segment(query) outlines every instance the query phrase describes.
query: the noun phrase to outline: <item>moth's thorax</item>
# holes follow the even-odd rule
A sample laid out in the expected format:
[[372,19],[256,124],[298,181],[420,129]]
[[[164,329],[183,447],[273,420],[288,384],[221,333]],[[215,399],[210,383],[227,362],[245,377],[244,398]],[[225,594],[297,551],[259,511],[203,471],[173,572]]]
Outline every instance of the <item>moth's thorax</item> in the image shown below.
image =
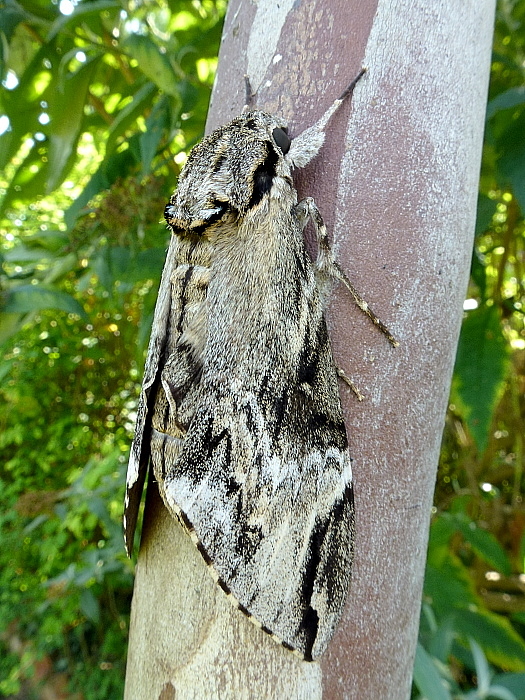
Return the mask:
[[290,143],[284,122],[263,112],[253,111],[241,115],[225,127],[219,128],[194,147],[180,176],[177,190],[166,208],[166,218],[172,230],[182,230],[199,234],[212,225],[228,216],[242,217],[269,195],[280,197],[293,193],[291,203],[295,196],[291,174],[291,166],[284,153]]
[[186,230],[176,230],[174,234],[177,240],[176,259],[178,265],[203,266],[210,268],[213,250],[213,246],[205,235],[192,233]]

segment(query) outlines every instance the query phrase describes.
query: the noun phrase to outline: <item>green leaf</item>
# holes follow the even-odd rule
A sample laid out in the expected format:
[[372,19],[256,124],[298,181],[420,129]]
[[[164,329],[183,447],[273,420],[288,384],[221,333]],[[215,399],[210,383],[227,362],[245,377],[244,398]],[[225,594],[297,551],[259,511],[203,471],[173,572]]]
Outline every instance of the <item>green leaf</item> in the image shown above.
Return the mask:
[[75,6],[74,12],[70,15],[60,15],[51,28],[47,37],[47,41],[53,39],[63,32],[67,28],[71,29],[70,25],[75,26],[81,22],[85,22],[91,18],[99,18],[101,13],[113,10],[118,13],[122,8],[120,3],[113,0],[95,0],[87,3],[80,3]]
[[489,120],[496,114],[501,111],[525,104],[525,86],[520,86],[516,87],[513,87],[498,95],[487,104],[486,119]]
[[416,649],[413,675],[415,684],[422,695],[428,700],[452,700],[452,696],[447,688],[444,680],[440,675],[432,658],[425,650],[419,642]]
[[454,639],[454,635],[453,616],[449,616],[441,623],[433,634],[428,647],[428,652],[445,665],[450,653]]
[[5,251],[3,255],[4,260],[12,263],[55,259],[55,254],[63,249],[68,244],[69,240],[63,231],[56,230],[38,231],[31,235],[24,237],[24,243],[14,247]]
[[18,331],[20,326],[21,315],[16,313],[5,313],[0,307],[0,345],[4,343]]
[[475,246],[474,245],[472,253],[470,274],[472,279],[478,287],[481,303],[485,303],[487,299],[487,272],[486,267],[482,258],[479,254]]
[[489,666],[486,657],[481,648],[474,639],[470,638],[469,642],[474,662],[477,679],[478,690],[482,697],[486,695],[490,686],[491,674]]
[[494,215],[497,209],[497,203],[498,202],[481,193],[478,196],[475,235],[476,237],[482,234],[488,230],[491,224]]
[[458,609],[455,613],[455,626],[458,633],[462,635],[466,642],[469,637],[474,638],[483,650],[490,661],[504,668],[515,671],[525,671],[525,642],[512,626],[508,619],[491,612],[480,609],[476,610]]
[[26,201],[35,199],[42,194],[47,177],[48,168],[48,164],[43,161],[40,152],[40,144],[34,143],[25,157],[18,166],[6,192],[1,200],[0,213],[2,213],[16,201]]
[[525,700],[525,673],[507,673],[503,674],[494,675],[493,684],[505,688],[513,693],[517,700]]
[[66,233],[59,230],[54,229],[45,231],[39,230],[29,236],[24,236],[24,242],[26,246],[39,250],[42,248],[47,251],[57,252],[65,247],[69,243],[69,239]]
[[[20,23],[26,21],[30,15],[17,3],[13,2],[13,0],[8,0],[0,6],[0,31],[4,34],[7,41],[11,41],[14,34],[15,30]],[[4,77],[2,72],[2,78]]]
[[522,212],[525,212],[525,109],[517,119],[510,122],[510,126],[504,130],[497,143],[499,154],[498,166],[503,176],[510,184],[513,192],[521,208]]
[[23,263],[32,262],[36,263],[45,261],[53,258],[52,253],[47,253],[41,249],[35,248],[30,248],[24,245],[18,245],[15,247],[6,251],[3,257],[6,262],[15,263]]
[[49,165],[47,191],[51,192],[61,183],[67,173],[70,158],[74,153],[77,141],[81,131],[87,94],[93,72],[99,60],[99,56],[84,63],[75,73],[68,76],[58,84],[52,101],[50,105],[50,122],[49,127],[50,141],[48,157]]
[[486,697],[492,700],[517,700],[516,695],[505,688],[499,685],[491,684],[489,691]]
[[453,389],[459,398],[464,410],[466,420],[475,442],[481,453],[486,447],[494,409],[508,369],[508,348],[501,329],[499,314],[496,307],[483,306],[468,313],[462,325],[455,365]]
[[177,86],[179,81],[182,76],[177,75],[171,62],[166,54],[161,52],[159,48],[149,37],[137,34],[133,34],[127,38],[124,44],[124,48],[137,62],[140,70],[162,90],[166,93],[178,99],[179,99],[179,94]]
[[87,618],[96,624],[100,621],[100,608],[98,600],[90,589],[84,588],[80,594],[80,609],[85,616]]
[[57,309],[87,318],[87,316],[83,308],[73,297],[66,293],[55,289],[43,287],[42,285],[20,285],[8,291],[6,297],[5,302],[2,308],[2,313],[28,313],[34,311],[46,309]]
[[153,160],[162,137],[170,123],[170,100],[165,96],[161,96],[154,107],[146,122],[146,131],[140,135],[140,148],[142,169],[140,174],[144,177],[150,174]]
[[1,103],[1,108],[10,119],[10,130],[0,137],[0,168],[4,167],[15,155],[23,144],[28,134],[33,135],[37,130],[41,132],[42,128],[38,121],[38,117],[43,111],[40,103],[43,98],[41,91],[43,86],[52,80],[54,66],[57,62],[56,46],[52,44],[45,44],[37,52],[24,71],[19,84],[15,89],[0,91]]
[[[477,213],[475,231],[475,238],[483,234],[488,230],[492,223],[493,218],[497,210],[497,202],[482,193],[478,194]],[[484,303],[487,297],[487,270],[482,258],[478,253],[476,246],[473,247],[471,266],[471,277],[478,286],[481,299]]]
[[430,600],[438,618],[445,618],[449,615],[451,610],[458,608],[466,608],[470,606],[475,606],[480,602],[477,596],[467,570],[455,559],[449,556],[439,568],[431,564],[427,564],[424,583],[424,593],[426,598]]
[[150,104],[157,89],[153,83],[148,82],[139,89],[133,97],[132,101],[125,106],[117,115],[111,126],[106,144],[106,157],[111,154],[117,145],[117,141],[145,110]]
[[512,568],[506,552],[493,535],[480,527],[463,513],[443,513],[440,517],[444,522],[449,524],[451,529],[450,535],[457,531],[461,532],[464,538],[472,547],[477,554],[495,569],[507,576],[510,576]]

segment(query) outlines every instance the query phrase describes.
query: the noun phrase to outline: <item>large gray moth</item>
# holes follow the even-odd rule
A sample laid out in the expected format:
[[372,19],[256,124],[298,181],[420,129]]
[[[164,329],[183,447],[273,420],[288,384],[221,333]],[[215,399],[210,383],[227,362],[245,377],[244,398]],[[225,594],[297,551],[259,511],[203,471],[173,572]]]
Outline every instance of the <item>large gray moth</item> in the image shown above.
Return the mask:
[[[188,532],[219,585],[243,612],[285,647],[312,661],[324,653],[340,618],[349,586],[354,537],[354,516],[351,465],[338,388],[338,371],[334,365],[323,310],[333,280],[342,280],[361,308],[395,345],[396,341],[358,294],[335,261],[319,211],[311,197],[298,202],[291,171],[309,164],[324,143],[326,124],[361,76],[362,72],[316,124],[291,140],[284,121],[259,110],[246,111],[193,147],[164,215],[172,234],[158,296],[128,470],[124,525],[127,552],[131,552],[143,485],[150,460],[164,503]],[[308,220],[313,221],[318,249],[315,261],[306,250],[302,232]]]

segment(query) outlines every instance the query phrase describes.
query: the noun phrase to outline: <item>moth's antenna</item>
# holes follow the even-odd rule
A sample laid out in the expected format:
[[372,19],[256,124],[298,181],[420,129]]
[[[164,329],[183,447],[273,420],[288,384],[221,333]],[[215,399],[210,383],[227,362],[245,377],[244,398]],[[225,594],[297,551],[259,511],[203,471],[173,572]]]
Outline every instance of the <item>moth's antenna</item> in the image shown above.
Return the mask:
[[249,110],[252,105],[255,96],[252,90],[251,83],[248,75],[244,75],[245,89],[245,103],[241,113],[244,113]]
[[357,83],[368,69],[366,67],[362,67],[362,68],[355,78],[351,82],[348,86],[343,92],[337,100],[341,102],[347,98],[353,91]]
[[325,138],[325,129],[330,119],[343,103],[352,93],[357,83],[365,73],[367,69],[364,66],[343,92],[332,104],[315,124],[304,131],[292,140],[287,159],[294,167],[304,167],[317,154],[324,142]]
[[353,92],[356,85],[361,78],[367,71],[366,67],[362,67],[360,71],[338,98],[318,121],[315,125],[316,129],[324,132],[326,126],[329,120],[341,105],[345,99],[349,97]]

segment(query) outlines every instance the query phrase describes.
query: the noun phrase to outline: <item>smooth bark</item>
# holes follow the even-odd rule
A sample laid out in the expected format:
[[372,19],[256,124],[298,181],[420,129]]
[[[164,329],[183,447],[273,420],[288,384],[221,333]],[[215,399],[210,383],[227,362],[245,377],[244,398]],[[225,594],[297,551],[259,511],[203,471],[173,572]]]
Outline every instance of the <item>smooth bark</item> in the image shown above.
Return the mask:
[[346,386],[341,388],[354,467],[357,517],[357,538],[353,580],[342,624],[321,664],[304,663],[282,649],[233,608],[213,582],[193,545],[165,510],[153,487],[149,493],[135,587],[125,698],[129,700],[160,698],[349,698],[357,700],[402,700],[409,697],[436,467],[470,264],[491,45],[494,0],[386,1],[312,0],[308,3],[231,0],[225,25],[218,74],[208,121],[208,131],[239,113],[244,101],[243,74],[249,74],[259,108],[287,117],[292,136],[316,120],[364,64],[369,69],[348,104],[334,117],[321,155],[297,177],[301,195],[315,198],[331,233],[341,264],[371,306],[402,343],[394,350],[352,303],[342,287],[335,290],[328,316],[336,359],[367,397],[361,404]]

